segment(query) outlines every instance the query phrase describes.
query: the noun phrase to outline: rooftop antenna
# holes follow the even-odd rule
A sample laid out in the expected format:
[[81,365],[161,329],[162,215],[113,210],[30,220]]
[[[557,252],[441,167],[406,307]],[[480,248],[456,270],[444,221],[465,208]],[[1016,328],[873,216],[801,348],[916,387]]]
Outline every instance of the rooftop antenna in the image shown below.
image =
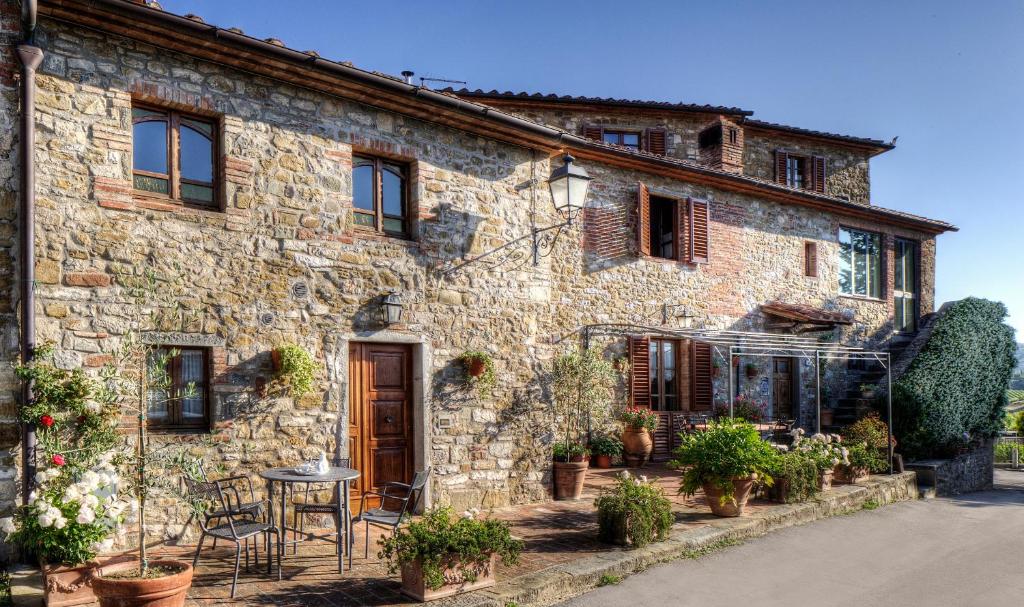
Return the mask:
[[401,74],[407,84],[412,84],[413,76],[415,75],[413,71],[409,70],[405,70],[401,72]]
[[420,77],[420,83],[421,87],[425,87],[430,88],[425,84],[428,82],[436,82],[448,84],[460,84],[465,87],[468,83],[466,81],[446,79],[442,78],[428,77]]

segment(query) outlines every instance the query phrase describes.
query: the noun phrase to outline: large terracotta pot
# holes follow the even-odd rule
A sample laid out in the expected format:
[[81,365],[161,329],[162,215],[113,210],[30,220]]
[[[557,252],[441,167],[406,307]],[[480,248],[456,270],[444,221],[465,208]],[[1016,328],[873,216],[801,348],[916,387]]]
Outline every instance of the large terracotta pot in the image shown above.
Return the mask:
[[830,469],[820,473],[818,479],[818,485],[820,491],[826,491],[830,489],[832,485],[834,473],[832,469]]
[[834,468],[834,482],[841,484],[856,484],[867,480],[869,476],[869,472],[868,468],[839,465]]
[[420,558],[405,564],[401,567],[402,585],[402,593],[418,601],[430,601],[462,593],[489,587],[495,586],[496,555],[492,554],[489,560],[481,566],[474,566],[475,581],[465,582],[463,574],[465,568],[456,557],[452,557],[443,571],[444,584],[440,588],[434,589],[428,588],[425,583]]
[[768,490],[768,496],[771,501],[778,503],[787,503],[790,490],[790,482],[788,478],[782,477],[776,477],[773,484]]
[[469,361],[467,373],[472,377],[479,377],[483,375],[486,369],[485,361],[478,359],[474,358]]
[[93,587],[101,607],[182,607],[192,582],[193,570],[191,563],[172,560],[157,560],[149,562],[151,567],[159,566],[177,569],[181,572],[162,577],[142,579],[134,578],[111,578],[106,576],[137,568],[135,560],[99,567],[93,580]]
[[594,464],[596,468],[605,469],[611,468],[612,464],[612,456],[608,455],[594,455]]
[[626,428],[622,434],[621,440],[623,444],[623,455],[627,467],[643,467],[649,459],[653,449],[653,440],[650,433],[646,429]]
[[820,412],[820,423],[822,427],[832,426],[834,422],[834,414],[832,409],[826,409],[822,408]]
[[42,565],[42,571],[44,578],[44,602],[49,607],[68,607],[93,604],[97,601],[92,586],[92,575],[97,563],[89,563],[73,567],[58,565]]
[[722,517],[737,517],[742,515],[744,507],[748,500],[756,479],[756,475],[750,477],[733,479],[733,497],[732,501],[726,500],[724,505],[720,499],[724,492],[715,484],[706,484],[702,485],[709,507],[714,515]]
[[578,462],[553,462],[554,496],[556,500],[577,500],[581,497],[588,464],[587,460]]

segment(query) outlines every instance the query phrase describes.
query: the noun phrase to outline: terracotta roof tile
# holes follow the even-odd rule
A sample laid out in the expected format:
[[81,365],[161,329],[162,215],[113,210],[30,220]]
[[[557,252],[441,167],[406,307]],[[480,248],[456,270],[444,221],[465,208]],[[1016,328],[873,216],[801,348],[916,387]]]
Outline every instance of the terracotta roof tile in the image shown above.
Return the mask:
[[885,150],[891,150],[896,146],[892,143],[887,143],[881,140],[875,139],[858,137],[796,127],[748,118],[744,120],[744,124],[762,128],[789,132],[800,135],[840,140],[861,145],[876,147]]
[[817,324],[838,324],[847,325],[852,324],[852,320],[840,312],[826,310],[803,304],[792,304],[774,301],[760,306],[761,310],[767,314],[796,321]]
[[749,116],[754,112],[735,107],[694,104],[690,103],[641,100],[579,96],[506,91],[502,92],[495,90],[485,91],[481,89],[471,90],[466,88],[454,89],[449,87],[443,90],[463,97],[516,99],[573,103],[581,103],[648,108]]

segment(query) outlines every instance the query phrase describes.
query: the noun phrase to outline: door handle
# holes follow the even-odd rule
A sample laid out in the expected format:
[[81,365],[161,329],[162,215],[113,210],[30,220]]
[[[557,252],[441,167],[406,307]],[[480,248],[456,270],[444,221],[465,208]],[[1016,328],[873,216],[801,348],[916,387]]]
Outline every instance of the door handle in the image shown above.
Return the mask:
[[393,416],[389,415],[385,416],[385,422],[389,424],[394,423],[394,420]]

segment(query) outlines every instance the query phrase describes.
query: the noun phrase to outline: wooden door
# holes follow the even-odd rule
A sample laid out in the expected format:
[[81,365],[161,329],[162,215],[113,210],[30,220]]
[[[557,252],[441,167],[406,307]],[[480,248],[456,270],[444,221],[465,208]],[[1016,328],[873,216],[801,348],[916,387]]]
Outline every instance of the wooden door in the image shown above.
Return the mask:
[[[358,502],[363,490],[379,490],[388,482],[410,482],[413,475],[413,421],[411,389],[412,356],[410,346],[389,344],[353,343],[350,347],[350,451],[354,467],[360,471],[360,479],[354,484],[353,497],[354,510],[358,510]],[[378,505],[375,501],[366,507]]]
[[772,392],[773,412],[775,419],[794,419],[794,382],[793,378],[794,372],[794,362],[792,358],[786,357],[774,357],[772,361]]

